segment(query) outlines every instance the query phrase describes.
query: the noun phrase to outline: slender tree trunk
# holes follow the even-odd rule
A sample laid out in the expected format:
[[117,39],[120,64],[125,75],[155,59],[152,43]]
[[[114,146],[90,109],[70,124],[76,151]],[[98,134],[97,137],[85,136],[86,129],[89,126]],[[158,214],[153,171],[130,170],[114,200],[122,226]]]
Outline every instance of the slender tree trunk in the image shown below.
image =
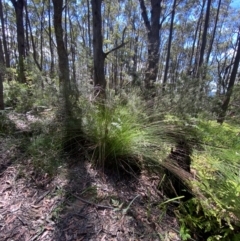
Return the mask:
[[159,55],[160,35],[159,37],[160,26],[159,22],[160,20],[161,6],[160,7],[161,1],[162,0],[151,0],[151,17],[149,22],[149,20],[144,0],[139,0],[141,9],[142,11],[142,15],[146,28],[148,32],[148,60],[146,73],[145,80],[145,87],[147,88],[151,88],[154,81],[155,82],[156,81],[158,73]]
[[53,51],[52,38],[52,33],[51,18],[51,3],[50,1],[52,0],[48,0],[48,22],[49,38],[49,46],[50,50],[51,62],[50,73],[50,77],[53,77],[54,73],[54,55]]
[[33,58],[35,63],[40,71],[42,71],[41,65],[39,63],[37,58],[37,54],[36,47],[32,31],[32,29],[29,19],[28,15],[28,11],[26,11],[26,14],[27,24],[29,28],[30,35],[32,47],[33,53]]
[[44,23],[45,19],[44,12],[45,2],[44,0],[42,7],[41,15],[40,24],[40,65],[42,70],[43,68],[43,43],[44,39],[43,37]]
[[4,105],[3,90],[3,79],[5,66],[4,65],[3,51],[2,48],[2,41],[0,37],[0,110],[4,110]]
[[219,0],[218,4],[216,17],[215,20],[214,27],[212,35],[210,42],[208,51],[206,59],[206,64],[210,63],[209,62],[210,55],[212,51],[212,47],[214,42],[216,31],[219,18],[219,14],[221,5],[221,0]]
[[227,112],[231,97],[233,89],[235,82],[238,69],[240,61],[240,31],[238,34],[238,43],[237,52],[234,63],[230,78],[228,85],[227,91],[225,97],[225,98],[222,104],[220,113],[218,117],[217,122],[222,124],[224,122],[225,118]]
[[63,0],[52,0],[54,8],[54,26],[56,38],[57,47],[58,59],[59,71],[60,93],[63,103],[62,112],[63,110],[64,118],[66,119],[70,118],[72,115],[72,110],[70,100],[71,89],[70,87],[69,68],[69,64],[67,51],[65,47],[62,23],[62,18]]
[[68,49],[68,42],[67,44],[68,37],[67,33],[68,33],[67,19],[68,5],[68,0],[65,0],[64,13],[64,42],[66,50]]
[[189,64],[188,69],[188,74],[190,75],[195,71],[196,68],[197,70],[197,61],[196,63],[197,55],[198,53],[195,54],[195,69],[194,69],[192,65],[193,63],[193,58],[195,50],[195,45],[197,41],[198,36],[198,32],[200,33],[202,22],[203,15],[203,11],[205,6],[206,0],[204,0],[203,3],[197,25],[195,32],[194,37],[192,48]]
[[[77,83],[76,74],[76,68],[75,64],[76,60],[76,41],[75,41],[73,25],[71,19],[69,18],[70,37],[71,40],[70,45],[70,50],[72,63],[71,67],[72,71],[72,82],[74,85],[74,90],[77,94],[78,95],[79,95]],[[68,17],[69,15],[69,7],[68,9]]]
[[29,36],[28,21],[29,16],[28,13],[28,7],[27,7],[28,5],[27,0],[25,0],[25,5],[24,3],[25,11],[25,22],[26,30],[25,28],[26,38],[26,49],[25,47],[26,51],[26,56],[30,55],[29,54],[30,49]]
[[211,4],[212,0],[208,0],[207,2],[207,6],[205,19],[203,33],[202,38],[202,42],[200,51],[200,55],[198,67],[198,71],[197,76],[201,75],[200,74],[200,72],[202,72],[201,68],[203,64],[205,51],[207,42],[207,34],[209,26],[210,14]]
[[[91,27],[91,23],[90,16],[91,18],[90,7],[90,2],[91,1],[87,0],[87,14],[88,30],[88,55],[91,59],[92,57],[92,42]],[[89,60],[88,63],[88,67],[90,75],[90,79],[93,79],[93,67]]]
[[19,82],[24,83],[26,82],[24,62],[25,56],[25,44],[24,27],[23,14],[24,4],[24,0],[20,0],[16,1],[17,0],[11,0],[12,3],[14,7],[16,16],[17,35],[18,49],[19,56],[18,61],[19,61],[18,66],[19,66],[18,79]]
[[103,46],[102,27],[102,23],[101,10],[102,0],[91,0],[92,5],[93,25],[93,48],[94,68],[94,85],[100,92],[104,92],[106,87],[106,82],[105,78],[104,69],[105,55],[103,51]]
[[4,19],[3,12],[2,0],[0,0],[0,16],[2,31],[2,35],[3,49],[4,47],[5,62],[3,58],[3,62],[4,61],[7,68],[11,67],[10,66],[10,62],[9,51],[7,45],[6,32],[5,27],[5,23]]
[[173,26],[175,14],[175,11],[177,0],[174,0],[172,11],[171,21],[170,28],[168,43],[167,55],[166,59],[164,75],[163,82],[163,93],[165,90],[165,86],[167,82],[168,71],[169,67],[170,57],[171,46],[173,33]]

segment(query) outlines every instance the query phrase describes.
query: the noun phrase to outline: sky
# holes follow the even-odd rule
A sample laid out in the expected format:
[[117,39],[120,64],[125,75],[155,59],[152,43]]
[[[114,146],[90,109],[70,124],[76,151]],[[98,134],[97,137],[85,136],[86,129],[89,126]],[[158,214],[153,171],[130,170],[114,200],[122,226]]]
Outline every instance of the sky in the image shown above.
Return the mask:
[[236,8],[240,9],[240,0],[232,0],[231,6],[235,8]]

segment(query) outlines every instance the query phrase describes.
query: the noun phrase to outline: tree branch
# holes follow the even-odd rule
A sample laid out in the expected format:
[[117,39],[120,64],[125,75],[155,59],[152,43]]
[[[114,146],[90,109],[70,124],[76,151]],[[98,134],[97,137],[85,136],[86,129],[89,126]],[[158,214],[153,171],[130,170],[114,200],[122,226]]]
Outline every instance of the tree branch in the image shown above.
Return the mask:
[[122,43],[116,47],[112,49],[106,53],[105,52],[105,57],[107,57],[107,55],[114,51],[115,51],[120,48],[127,44],[129,42],[124,42]]
[[106,58],[107,56],[107,55],[114,51],[115,51],[120,48],[127,44],[129,42],[124,42],[124,38],[127,27],[125,27],[123,31],[122,38],[122,43],[116,47],[105,53],[104,54]]
[[142,11],[142,15],[145,25],[149,32],[151,29],[151,27],[147,14],[146,6],[145,5],[144,0],[139,0],[141,9]]

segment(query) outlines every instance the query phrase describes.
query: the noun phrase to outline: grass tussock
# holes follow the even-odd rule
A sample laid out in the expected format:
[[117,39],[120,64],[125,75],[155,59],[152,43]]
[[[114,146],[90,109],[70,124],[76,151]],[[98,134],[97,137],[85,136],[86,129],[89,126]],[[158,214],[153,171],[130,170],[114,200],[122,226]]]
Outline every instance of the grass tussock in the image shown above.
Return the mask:
[[85,138],[89,144],[88,148],[92,154],[92,159],[95,165],[102,168],[106,166],[113,166],[118,167],[125,164],[132,166],[142,166],[146,160],[159,162],[165,158],[169,149],[169,143],[165,142],[166,138],[164,126],[166,126],[162,120],[157,120],[148,115],[141,99],[134,96],[132,102],[131,100],[125,101],[118,97],[108,99],[104,104],[100,103],[93,103],[86,100],[82,100],[81,105],[85,106],[84,111],[82,114],[82,128]]

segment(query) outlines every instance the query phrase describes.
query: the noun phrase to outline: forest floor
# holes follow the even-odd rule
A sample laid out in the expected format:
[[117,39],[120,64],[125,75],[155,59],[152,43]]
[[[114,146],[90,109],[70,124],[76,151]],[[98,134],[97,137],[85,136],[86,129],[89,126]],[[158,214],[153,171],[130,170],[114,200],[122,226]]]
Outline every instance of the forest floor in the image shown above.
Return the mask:
[[21,140],[18,136],[24,131],[28,131],[28,124],[36,120],[35,116],[25,115],[19,116],[15,114],[9,114],[10,119],[15,122],[17,129],[13,135],[0,135],[0,241],[74,241],[81,240],[90,241],[119,240],[117,241],[141,240],[152,241],[150,240],[175,241],[180,241],[178,223],[173,211],[174,207],[170,204],[161,205],[166,199],[158,187],[161,182],[161,177],[143,171],[140,175],[120,177],[110,172],[104,173],[93,168],[89,162],[78,157],[78,161],[72,162],[68,160],[64,163],[75,163],[70,165],[64,164],[58,167],[57,174],[51,177],[44,173],[39,174],[34,167],[31,160],[20,148]]

